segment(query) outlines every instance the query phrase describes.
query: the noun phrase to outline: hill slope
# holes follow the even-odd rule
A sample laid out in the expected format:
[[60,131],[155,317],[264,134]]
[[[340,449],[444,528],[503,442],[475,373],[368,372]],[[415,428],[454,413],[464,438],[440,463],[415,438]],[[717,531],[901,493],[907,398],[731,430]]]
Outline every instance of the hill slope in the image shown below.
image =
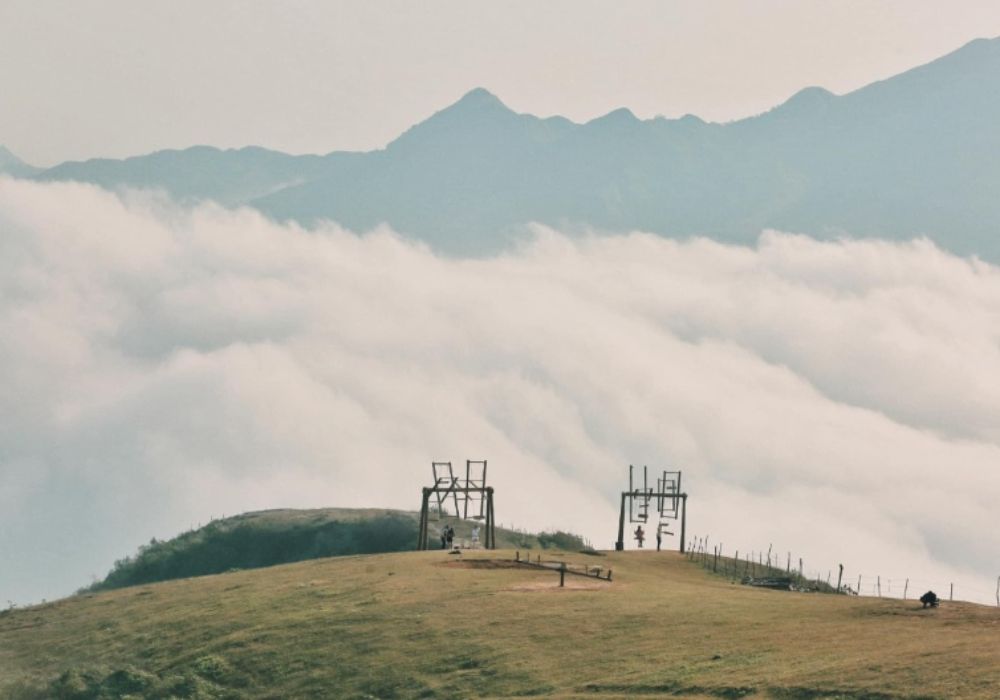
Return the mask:
[[[152,541],[135,555],[119,560],[105,579],[91,586],[89,590],[104,590],[187,577],[220,573],[234,569],[258,568],[323,557],[415,550],[418,537],[418,514],[414,512],[377,509],[326,508],[305,510],[279,509],[247,513],[219,520],[166,541]],[[537,535],[496,528],[497,545],[527,548],[569,547],[580,550],[584,545],[578,537],[564,533],[542,533]],[[472,522],[445,518],[455,531],[459,544],[469,544]],[[431,523],[430,538],[436,538],[435,523]]]
[[912,602],[772,591],[740,586],[712,576],[676,553],[630,552],[594,557],[565,553],[563,560],[613,568],[612,583],[570,577],[562,590],[554,573],[486,563],[487,569],[470,565],[469,558],[512,560],[513,551],[480,552],[460,562],[440,550],[328,559],[86,595],[0,615],[0,696],[16,698],[99,697],[229,697],[460,698],[490,696],[629,697],[637,696],[818,698],[997,697],[1000,692],[1000,610],[960,602],[924,611]]
[[79,179],[108,187],[129,186],[161,187],[184,199],[212,198],[227,204],[250,204],[275,217],[307,224],[327,218],[359,231],[384,222],[445,252],[478,255],[503,249],[532,220],[557,226],[584,226],[611,231],[645,230],[669,236],[705,235],[725,241],[749,242],[767,226],[824,237],[844,234],[890,238],[927,236],[949,250],[1000,260],[1000,160],[993,157],[1000,145],[1000,39],[981,39],[933,62],[842,96],[809,87],[766,114],[727,124],[706,123],[697,118],[639,120],[624,108],[584,124],[514,113],[487,91],[478,89],[404,133],[382,151],[295,157],[258,149],[223,151],[201,147],[128,159],[65,164],[39,175],[44,179]]

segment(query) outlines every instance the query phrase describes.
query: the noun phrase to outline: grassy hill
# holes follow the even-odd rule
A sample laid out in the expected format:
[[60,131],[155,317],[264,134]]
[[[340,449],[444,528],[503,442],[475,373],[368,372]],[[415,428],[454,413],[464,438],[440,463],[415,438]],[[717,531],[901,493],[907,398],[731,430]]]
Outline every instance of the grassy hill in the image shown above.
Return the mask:
[[89,594],[0,615],[0,698],[186,697],[191,698],[441,698],[550,696],[601,698],[647,696],[710,698],[994,698],[1000,696],[1000,610],[960,602],[922,611],[914,602],[755,589],[713,575],[677,553],[625,552],[596,556],[548,551],[542,557],[614,569],[611,583],[573,576],[561,590],[556,573],[512,566],[513,550],[452,555],[436,551],[341,557]]
[[[90,586],[90,591],[105,590],[174,579],[221,573],[235,569],[257,568],[323,557],[415,550],[418,537],[418,514],[414,512],[382,509],[361,509],[325,508],[305,510],[278,509],[248,513],[215,521],[166,541],[153,540],[134,555],[119,560],[105,579]],[[498,528],[496,534],[498,546],[529,548],[561,547],[578,550],[584,546],[579,537],[561,532],[533,534]],[[447,521],[454,529],[458,543],[470,544],[472,522],[446,517],[442,523],[430,523],[431,546],[436,547],[437,528]]]

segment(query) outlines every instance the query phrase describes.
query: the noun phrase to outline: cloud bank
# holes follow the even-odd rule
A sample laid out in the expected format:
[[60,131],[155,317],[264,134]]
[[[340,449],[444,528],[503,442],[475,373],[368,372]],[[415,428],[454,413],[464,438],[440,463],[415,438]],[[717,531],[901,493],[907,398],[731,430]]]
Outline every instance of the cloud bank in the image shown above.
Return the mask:
[[35,184],[0,178],[0,560],[0,598],[24,602],[68,593],[153,536],[162,538],[224,514],[274,507],[379,506],[415,509],[432,460],[489,459],[501,523],[581,531],[599,547],[612,547],[628,463],[683,469],[690,500],[689,532],[723,542],[726,552],[767,549],[804,558],[807,572],[824,574],[842,561],[849,582],[861,575],[941,588],[954,580],[959,598],[992,600],[1000,540],[993,513],[1000,475],[1000,269],[944,253],[927,242],[826,242],[766,231],[753,249],[699,239],[679,242],[639,233],[618,237],[570,237],[539,227],[530,244],[488,261],[445,259],[386,230],[358,236],[332,225],[314,230],[273,224],[254,212],[205,206],[186,210],[152,194],[117,195],[79,184]]

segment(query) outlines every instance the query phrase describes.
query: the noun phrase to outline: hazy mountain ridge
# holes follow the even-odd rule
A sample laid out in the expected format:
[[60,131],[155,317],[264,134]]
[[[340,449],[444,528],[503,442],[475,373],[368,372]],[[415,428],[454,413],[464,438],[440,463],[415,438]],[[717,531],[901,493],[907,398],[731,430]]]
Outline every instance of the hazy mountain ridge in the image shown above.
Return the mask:
[[1000,260],[1000,166],[993,157],[1000,144],[1000,39],[979,39],[938,60],[841,96],[816,87],[806,88],[765,114],[722,125],[693,118],[640,120],[624,108],[585,123],[515,113],[481,87],[400,135],[380,151],[295,157],[257,147],[223,151],[207,147],[161,152],[118,161],[102,160],[61,164],[36,176],[48,180],[78,179],[108,187],[159,187],[184,200],[213,199],[227,205],[251,205],[277,219],[312,223],[326,218],[360,231],[383,223],[449,253],[480,255],[504,248],[528,221],[612,231],[645,230],[669,236],[707,235],[718,240],[749,242],[768,226],[825,237],[845,234],[899,239],[926,235],[950,251]]
[[0,175],[8,175],[16,177],[31,177],[41,172],[42,169],[28,164],[21,160],[5,147],[0,144]]
[[293,186],[321,174],[326,161],[322,156],[311,155],[295,156],[254,146],[224,150],[208,146],[195,146],[182,150],[165,150],[124,159],[98,159],[64,162],[37,175],[40,180],[72,180],[89,182],[110,189],[125,187],[162,188],[181,201],[210,199],[229,206],[242,204],[252,199],[289,186]]

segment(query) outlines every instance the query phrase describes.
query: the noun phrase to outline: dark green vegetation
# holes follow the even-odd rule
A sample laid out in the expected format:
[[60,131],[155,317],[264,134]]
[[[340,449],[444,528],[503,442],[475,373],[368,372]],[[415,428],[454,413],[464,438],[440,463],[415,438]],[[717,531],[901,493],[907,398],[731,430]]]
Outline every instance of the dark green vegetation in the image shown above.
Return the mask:
[[751,242],[767,227],[825,237],[844,235],[904,239],[926,235],[948,250],[1000,260],[1000,158],[1000,39],[982,39],[929,64],[839,97],[820,88],[806,88],[766,114],[726,124],[707,123],[697,118],[639,120],[625,108],[581,125],[559,117],[544,119],[513,112],[481,88],[407,131],[384,149],[367,153],[333,153],[323,156],[293,156],[257,148],[222,151],[204,146],[125,159],[65,163],[37,175],[42,180],[79,180],[107,187],[158,187],[183,200],[210,198],[228,205],[251,205],[278,219],[310,223],[329,218],[359,232],[384,223],[449,253],[484,254],[504,248],[531,220],[572,230],[579,226],[609,231],[642,230],[675,237],[705,235],[722,241]]
[[549,550],[542,559],[614,569],[613,583],[569,575],[562,589],[554,572],[516,566],[512,549],[451,555],[438,551],[340,557],[82,595],[0,615],[0,699],[37,700],[44,698],[457,698],[494,697],[626,698],[637,697],[824,699],[1000,698],[1000,609],[957,602],[925,611],[917,602],[759,589],[738,585],[673,552],[615,552],[594,556]]
[[[318,509],[314,510],[275,510],[251,513],[220,520],[166,541],[153,540],[136,554],[117,561],[105,579],[88,587],[92,591],[105,590],[188,577],[216,574],[236,569],[258,568],[324,557],[415,550],[418,535],[417,514],[411,512],[369,509]],[[497,528],[497,545],[524,549],[541,548],[582,549],[584,545],[580,537],[563,532],[531,534]],[[468,522],[448,519],[455,529],[459,543],[469,539],[471,526]]]

